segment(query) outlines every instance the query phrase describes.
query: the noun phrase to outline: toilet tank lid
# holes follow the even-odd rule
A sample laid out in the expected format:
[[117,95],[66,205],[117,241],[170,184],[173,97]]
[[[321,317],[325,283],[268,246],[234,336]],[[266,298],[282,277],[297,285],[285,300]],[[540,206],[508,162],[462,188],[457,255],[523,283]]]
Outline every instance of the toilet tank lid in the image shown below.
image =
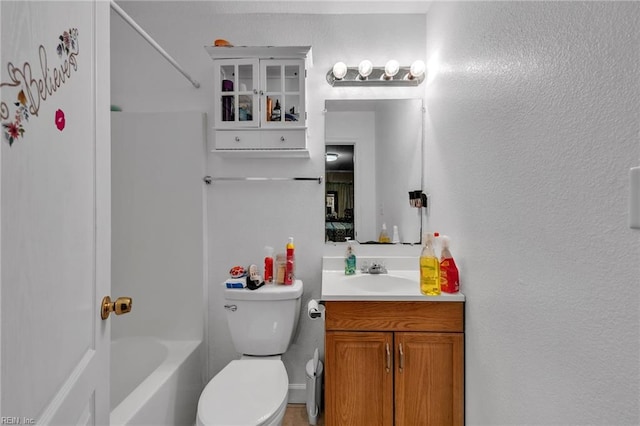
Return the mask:
[[225,295],[225,299],[230,300],[287,300],[300,298],[303,292],[303,282],[300,280],[296,280],[292,285],[266,284],[255,290],[250,290],[247,288],[238,289],[234,288],[226,288],[226,285],[223,283]]

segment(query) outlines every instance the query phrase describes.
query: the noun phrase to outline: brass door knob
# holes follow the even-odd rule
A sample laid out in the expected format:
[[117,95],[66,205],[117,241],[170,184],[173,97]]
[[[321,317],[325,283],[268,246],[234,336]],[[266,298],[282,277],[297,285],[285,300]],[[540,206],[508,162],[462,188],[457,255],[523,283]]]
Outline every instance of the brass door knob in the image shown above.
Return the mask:
[[128,297],[120,297],[112,302],[109,296],[105,296],[102,301],[101,312],[101,317],[104,321],[108,318],[111,312],[115,312],[116,316],[130,312],[132,308],[132,298]]

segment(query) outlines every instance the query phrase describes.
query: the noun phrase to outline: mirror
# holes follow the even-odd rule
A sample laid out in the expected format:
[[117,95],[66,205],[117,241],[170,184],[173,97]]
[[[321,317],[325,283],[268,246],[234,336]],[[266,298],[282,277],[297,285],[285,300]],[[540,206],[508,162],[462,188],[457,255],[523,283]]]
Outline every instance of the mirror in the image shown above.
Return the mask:
[[325,211],[325,241],[343,241],[353,238],[361,243],[377,242],[382,226],[386,223],[388,235],[392,237],[394,225],[398,227],[400,243],[420,243],[422,209],[410,205],[409,192],[422,189],[423,129],[423,112],[422,99],[351,100],[325,100],[325,133],[326,160],[325,165],[326,196]]

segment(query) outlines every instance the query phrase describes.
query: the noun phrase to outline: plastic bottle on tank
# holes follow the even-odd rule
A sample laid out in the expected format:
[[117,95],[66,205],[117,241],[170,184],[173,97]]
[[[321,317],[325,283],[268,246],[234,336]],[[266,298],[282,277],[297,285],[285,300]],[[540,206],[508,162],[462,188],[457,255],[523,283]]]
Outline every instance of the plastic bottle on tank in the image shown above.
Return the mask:
[[432,296],[441,295],[440,278],[440,262],[434,251],[434,235],[428,232],[424,237],[424,244],[420,258],[420,290],[422,294]]
[[284,285],[291,285],[295,280],[295,256],[294,251],[295,247],[293,241],[293,237],[290,237],[286,246],[286,257],[285,274]]
[[274,266],[273,255],[273,248],[268,246],[265,247],[264,270],[264,281],[267,283],[272,283],[273,281]]

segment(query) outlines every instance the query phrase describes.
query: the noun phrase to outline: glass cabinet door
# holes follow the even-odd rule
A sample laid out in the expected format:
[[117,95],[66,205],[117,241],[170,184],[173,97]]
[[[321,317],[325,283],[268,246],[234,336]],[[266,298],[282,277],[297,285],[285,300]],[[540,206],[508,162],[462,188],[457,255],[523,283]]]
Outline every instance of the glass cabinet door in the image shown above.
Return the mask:
[[221,128],[254,127],[259,126],[259,98],[258,83],[259,61],[255,59],[234,59],[230,60],[217,60],[215,66],[215,82],[218,93],[215,119],[216,127]]
[[303,60],[260,60],[261,96],[261,127],[304,127],[306,120],[304,90],[305,69]]

